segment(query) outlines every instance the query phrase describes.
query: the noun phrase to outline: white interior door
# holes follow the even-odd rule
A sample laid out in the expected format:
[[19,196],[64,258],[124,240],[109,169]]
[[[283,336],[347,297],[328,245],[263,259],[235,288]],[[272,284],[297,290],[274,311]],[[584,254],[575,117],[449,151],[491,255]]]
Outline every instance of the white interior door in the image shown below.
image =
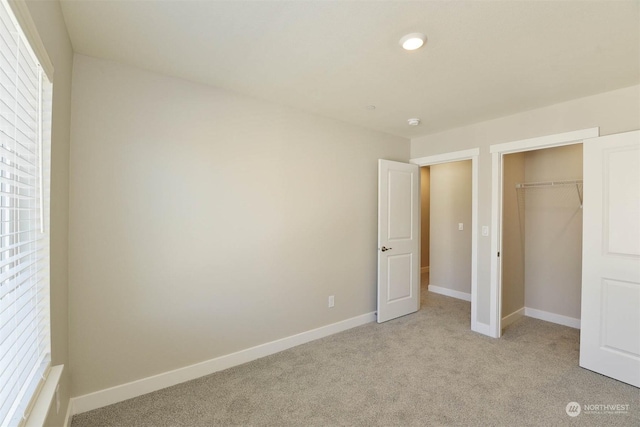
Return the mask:
[[420,190],[419,185],[420,173],[417,165],[384,160],[379,160],[378,213],[378,275],[377,322],[381,323],[417,311],[420,303]]
[[635,386],[640,388],[640,131],[626,133],[585,140],[584,147],[583,262],[581,324],[580,366]]

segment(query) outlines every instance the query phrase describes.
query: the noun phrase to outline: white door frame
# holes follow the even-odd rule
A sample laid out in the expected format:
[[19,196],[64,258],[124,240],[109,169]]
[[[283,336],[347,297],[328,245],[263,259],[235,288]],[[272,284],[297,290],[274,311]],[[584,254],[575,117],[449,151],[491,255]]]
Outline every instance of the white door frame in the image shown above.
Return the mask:
[[478,324],[477,317],[478,294],[477,290],[478,264],[478,165],[479,148],[471,149],[412,159],[409,162],[421,167],[466,160],[471,160],[472,164],[472,227],[471,231],[472,239],[471,278],[471,330],[478,332],[485,333]]
[[503,155],[508,154],[583,143],[584,139],[599,137],[599,127],[586,129],[499,144],[491,145],[489,150],[492,156],[491,237],[490,310],[490,335],[498,339],[501,335],[501,301],[502,297],[501,264],[501,258],[497,255],[501,249],[502,213],[503,161]]

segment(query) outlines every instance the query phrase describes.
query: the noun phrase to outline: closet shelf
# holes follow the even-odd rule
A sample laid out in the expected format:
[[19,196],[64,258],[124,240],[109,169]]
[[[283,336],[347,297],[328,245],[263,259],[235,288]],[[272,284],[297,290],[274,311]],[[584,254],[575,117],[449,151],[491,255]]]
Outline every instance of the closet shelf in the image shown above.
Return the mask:
[[516,190],[538,189],[554,187],[567,186],[575,186],[580,204],[581,209],[583,205],[583,197],[582,190],[583,182],[582,178],[577,180],[571,180],[549,181],[540,182],[520,183],[516,184]]
[[580,179],[578,180],[573,180],[551,181],[538,182],[524,183],[515,184],[517,189],[535,188],[546,187],[558,186],[575,185],[582,185],[584,180]]

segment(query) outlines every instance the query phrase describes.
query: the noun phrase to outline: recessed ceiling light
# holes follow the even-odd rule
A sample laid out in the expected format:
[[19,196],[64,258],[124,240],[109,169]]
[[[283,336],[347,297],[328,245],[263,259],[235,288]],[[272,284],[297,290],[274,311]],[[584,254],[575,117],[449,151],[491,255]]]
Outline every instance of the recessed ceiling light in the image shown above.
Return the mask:
[[426,36],[421,33],[412,33],[406,35],[400,39],[400,45],[406,50],[415,50],[419,48],[424,44],[426,40]]
[[421,120],[417,118],[410,118],[412,119],[408,119],[408,124],[411,126],[418,126],[421,122]]

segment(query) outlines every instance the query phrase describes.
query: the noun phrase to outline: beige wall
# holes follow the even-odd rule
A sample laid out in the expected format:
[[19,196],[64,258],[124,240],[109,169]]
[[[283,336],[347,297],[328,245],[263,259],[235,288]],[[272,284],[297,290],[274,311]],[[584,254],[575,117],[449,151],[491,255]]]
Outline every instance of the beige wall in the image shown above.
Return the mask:
[[[431,185],[430,196],[431,201],[430,210],[430,269],[429,284],[471,294],[471,224],[472,212],[471,208],[472,196],[471,174],[472,168],[470,160],[463,161],[434,165],[430,167],[430,181]],[[458,223],[463,223],[463,231],[458,230]]]
[[[70,188],[70,350],[73,396],[81,395],[210,359],[376,310],[377,158],[408,162],[410,141],[270,104],[225,91],[78,55],[74,58]],[[327,309],[327,296],[335,294],[335,308]]]
[[[526,308],[532,308],[573,318],[580,318],[582,255],[582,212],[578,195],[575,187],[549,187],[542,189],[526,190],[525,209],[525,302]],[[525,182],[583,179],[582,151],[582,143],[569,146],[532,151],[525,153]]]
[[430,234],[430,167],[420,167],[421,179],[421,250],[420,254],[421,260],[421,268],[429,267],[429,256]]
[[518,193],[516,189],[516,184],[525,182],[525,153],[516,153],[503,156],[503,208],[501,262],[502,268],[502,307],[501,316],[505,317],[525,307],[525,264],[524,257],[525,240],[524,204],[518,205]]
[[51,227],[50,252],[52,363],[65,365],[60,385],[60,394],[61,408],[57,414],[53,404],[46,422],[47,426],[59,426],[63,424],[70,392],[69,386],[70,375],[68,349],[68,205],[69,141],[71,89],[71,77],[73,53],[58,1],[33,1],[27,0],[27,4],[31,15],[48,54],[55,68],[54,78],[52,129],[51,174],[51,214],[50,221]]
[[[411,157],[416,158],[478,147],[480,151],[478,166],[479,179],[478,186],[478,197],[479,209],[478,214],[479,228],[491,225],[491,158],[489,145],[599,126],[601,135],[640,129],[640,85],[625,88],[500,118],[421,137],[412,139],[411,144]],[[478,321],[489,325],[490,295],[490,270],[491,266],[490,247],[490,238],[478,235]]]

